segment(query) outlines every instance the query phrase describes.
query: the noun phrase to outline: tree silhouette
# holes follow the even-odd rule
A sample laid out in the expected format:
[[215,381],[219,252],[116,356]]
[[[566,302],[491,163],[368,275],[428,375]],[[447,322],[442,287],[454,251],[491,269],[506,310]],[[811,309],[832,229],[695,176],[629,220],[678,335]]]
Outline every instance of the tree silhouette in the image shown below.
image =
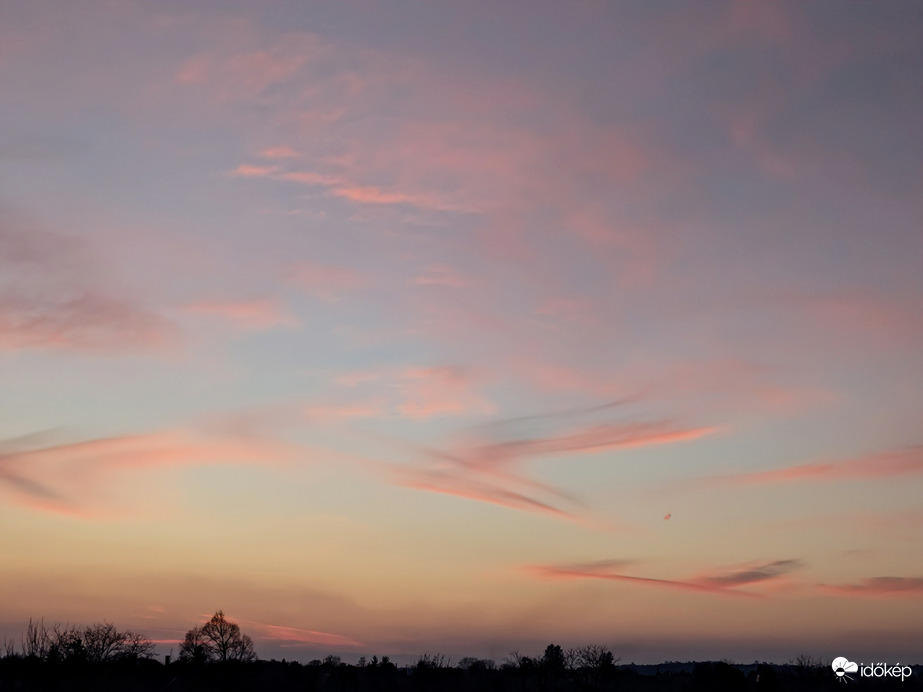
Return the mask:
[[608,647],[601,645],[588,645],[567,650],[564,656],[573,679],[582,687],[586,689],[601,689],[606,679],[612,676],[616,669],[615,665],[620,659],[616,658]]
[[128,659],[134,660],[151,658],[154,651],[154,643],[144,635],[130,630],[119,631],[112,623],[106,622],[96,623],[84,627],[56,624],[50,628],[46,627],[43,620],[36,622],[30,619],[26,632],[22,640],[21,650],[24,657],[30,657],[53,663],[84,663],[99,664]]
[[554,674],[563,672],[566,664],[565,653],[560,645],[550,644],[545,649],[541,662],[542,667],[548,672]]
[[241,633],[239,625],[226,619],[223,612],[219,609],[210,620],[201,627],[195,627],[187,632],[180,651],[180,659],[200,663],[212,661],[252,661],[257,659],[251,638],[247,635]]
[[180,649],[180,660],[195,663],[205,663],[212,659],[212,654],[209,643],[203,634],[201,627],[195,627],[185,633],[185,637]]

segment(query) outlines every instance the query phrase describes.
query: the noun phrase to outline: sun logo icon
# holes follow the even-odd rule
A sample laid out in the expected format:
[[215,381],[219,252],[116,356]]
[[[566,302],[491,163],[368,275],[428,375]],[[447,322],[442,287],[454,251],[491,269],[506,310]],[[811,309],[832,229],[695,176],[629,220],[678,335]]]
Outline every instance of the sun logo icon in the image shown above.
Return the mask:
[[839,682],[845,683],[849,680],[854,679],[846,673],[854,673],[858,671],[858,664],[850,661],[844,657],[837,657],[832,663],[832,668]]

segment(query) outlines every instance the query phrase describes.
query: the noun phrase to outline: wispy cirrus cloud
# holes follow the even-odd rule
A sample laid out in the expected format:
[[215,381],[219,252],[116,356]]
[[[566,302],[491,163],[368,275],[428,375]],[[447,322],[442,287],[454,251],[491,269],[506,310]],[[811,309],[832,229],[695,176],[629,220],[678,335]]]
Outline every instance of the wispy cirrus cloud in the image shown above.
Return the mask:
[[190,315],[218,318],[242,329],[249,330],[262,330],[280,326],[293,326],[299,323],[292,313],[276,299],[256,299],[237,301],[204,301],[191,303],[181,307],[181,311]]
[[269,176],[279,171],[278,166],[266,166],[247,164],[240,164],[228,174],[233,177],[252,178],[260,178]]
[[158,312],[129,297],[130,293],[110,285],[86,244],[76,239],[35,226],[4,210],[0,210],[0,308],[0,350],[47,349],[110,353],[164,351],[178,343],[178,333],[174,325]]
[[260,156],[270,159],[287,159],[296,158],[300,155],[294,148],[286,145],[280,145],[266,148],[260,151]]
[[370,277],[359,271],[345,266],[321,264],[310,262],[302,262],[288,268],[285,274],[289,283],[306,290],[312,295],[324,301],[333,302],[340,300],[346,293],[364,288],[370,283]]
[[[200,53],[184,62],[176,72],[175,78],[178,83],[187,87],[206,85],[213,97],[222,102],[229,102],[259,98],[271,87],[285,83],[296,77],[303,68],[315,62],[324,52],[324,47],[318,38],[309,34],[291,35],[271,48],[255,47],[242,49],[232,44],[223,49]],[[237,39],[246,40],[248,32],[238,24],[234,29]]]
[[777,469],[713,477],[702,481],[707,483],[733,485],[796,483],[820,481],[846,481],[862,479],[883,479],[923,473],[923,446],[915,446],[909,448],[841,461],[790,466]]
[[801,560],[788,559],[764,563],[751,563],[726,570],[721,570],[693,577],[678,579],[658,578],[627,573],[624,568],[632,565],[635,561],[625,560],[606,560],[582,564],[526,566],[526,571],[543,579],[596,579],[635,583],[655,587],[733,596],[758,597],[763,595],[749,591],[740,591],[737,587],[748,586],[781,579],[802,567]]
[[632,575],[614,572],[591,570],[578,570],[549,566],[525,567],[525,571],[542,579],[557,580],[594,579],[618,582],[625,582],[661,588],[748,598],[761,598],[759,594],[713,585],[694,582]]
[[375,186],[350,184],[331,187],[329,193],[333,196],[364,204],[381,205],[404,205],[426,209],[430,209],[442,211],[465,211],[464,207],[458,205],[436,194],[432,194],[396,191],[391,191]]
[[852,534],[867,534],[880,535],[884,533],[892,537],[900,537],[904,539],[915,539],[923,528],[923,507],[912,509],[899,509],[883,512],[874,512],[853,510],[842,512],[833,512],[786,519],[771,523],[768,528],[781,530],[824,529],[848,530]]
[[631,447],[637,447],[672,443],[693,440],[716,432],[718,427],[680,427],[665,421],[656,421],[628,424],[601,424],[556,437],[512,441],[480,448],[480,463],[492,464],[521,457],[569,453],[593,453]]
[[28,471],[16,470],[16,455],[33,448],[48,444],[59,436],[59,431],[46,430],[0,441],[0,482],[6,484],[8,490],[30,500],[33,505],[59,511],[71,510],[70,503],[63,495],[46,484],[27,476]]
[[33,293],[26,295],[11,292],[0,296],[0,350],[49,349],[109,353],[162,351],[175,343],[175,332],[167,320],[160,315],[121,299],[92,290],[77,288],[78,294],[66,293],[56,296]]
[[725,587],[734,587],[778,579],[791,572],[801,568],[803,564],[800,560],[789,559],[765,563],[759,563],[741,566],[730,570],[702,576],[697,579],[696,583],[705,583]]
[[332,633],[287,626],[247,621],[259,633],[261,638],[279,643],[282,647],[295,647],[311,645],[324,645],[334,647],[346,647],[350,648],[362,646],[362,643],[348,636]]
[[495,408],[489,399],[479,391],[483,379],[479,373],[462,365],[445,365],[393,367],[354,371],[341,374],[334,379],[335,389],[324,399],[308,406],[306,412],[310,418],[402,418],[412,420],[422,420],[434,417],[484,415],[495,412]]
[[436,366],[423,368],[410,368],[403,372],[402,396],[403,400],[398,407],[401,414],[410,418],[428,418],[433,416],[451,414],[492,413],[495,409],[487,399],[474,391],[473,386],[478,379],[469,369],[458,366]]
[[428,267],[414,278],[413,283],[417,285],[428,286],[443,286],[451,288],[465,288],[471,284],[472,279],[464,275],[457,270],[450,266],[442,264],[436,264]]
[[838,585],[820,584],[817,588],[826,593],[865,597],[899,597],[923,595],[923,577],[908,577],[886,576],[862,579],[855,583]]
[[95,439],[42,446],[40,437],[23,438],[12,451],[0,453],[0,487],[13,501],[30,508],[82,517],[96,516],[103,510],[99,504],[115,500],[106,494],[113,481],[121,474],[161,468],[248,464],[275,465],[297,458],[300,449],[290,444],[253,436],[209,435],[187,430],[177,430]]
[[395,467],[389,472],[393,482],[402,486],[442,493],[533,512],[538,512],[578,521],[586,521],[587,510],[579,498],[554,486],[529,477],[519,467],[536,457],[596,453],[634,447],[675,443],[692,440],[713,433],[717,428],[677,426],[667,421],[652,421],[640,423],[609,423],[585,426],[551,435],[526,437],[516,436],[506,441],[488,442],[483,441],[523,426],[559,427],[565,422],[607,412],[633,400],[627,399],[602,405],[550,414],[543,414],[490,422],[465,431],[461,441],[444,450],[427,447],[416,448],[416,453],[424,459],[424,464]]
[[[240,164],[229,173],[230,177],[267,179],[275,181],[294,183],[322,188],[326,195],[365,205],[405,206],[438,211],[466,211],[465,207],[447,196],[434,192],[407,190],[359,182],[343,175],[334,175],[302,170],[283,171],[279,166],[271,166],[248,164]],[[284,158],[277,155],[272,158]]]
[[[561,508],[518,491],[500,487],[496,485],[436,472],[414,472],[406,473],[403,469],[392,472],[391,479],[399,486],[447,495],[496,505],[516,510],[548,515],[556,518],[577,520],[577,515],[572,511]],[[524,479],[518,479],[521,485],[533,485]],[[517,480],[510,474],[509,480]]]

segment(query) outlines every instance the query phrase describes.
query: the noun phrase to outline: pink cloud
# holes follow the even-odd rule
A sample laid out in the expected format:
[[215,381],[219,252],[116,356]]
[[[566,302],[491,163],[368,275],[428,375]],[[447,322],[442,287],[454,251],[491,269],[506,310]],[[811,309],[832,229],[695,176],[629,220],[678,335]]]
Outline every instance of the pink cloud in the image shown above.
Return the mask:
[[324,301],[336,301],[341,299],[345,293],[363,288],[369,284],[369,277],[358,271],[347,267],[303,262],[289,268],[287,272],[288,281],[292,284],[305,289],[314,296]]
[[[56,491],[52,491],[40,486],[35,481],[28,481],[26,486],[14,481],[14,475],[3,472],[0,476],[0,480],[6,483],[5,491],[13,500],[17,504],[33,511],[74,518],[92,518],[97,515],[97,510],[84,507],[70,498],[59,495]],[[41,488],[38,492],[35,488]]]
[[864,337],[868,342],[890,344],[897,343],[919,344],[923,336],[923,315],[916,300],[910,296],[883,295],[871,290],[861,292],[855,290],[827,296],[789,295],[781,298],[784,303],[799,311],[814,324],[821,322],[830,332]]
[[[634,133],[610,123],[601,125],[561,99],[554,101],[518,80],[457,74],[466,87],[447,84],[442,73],[421,61],[349,46],[349,60],[342,60],[344,48],[328,44],[315,36],[299,35],[277,47],[259,39],[255,27],[246,41],[258,43],[227,55],[198,57],[181,72],[185,81],[207,83],[220,102],[233,93],[274,100],[285,124],[302,123],[286,137],[298,143],[297,152],[323,162],[333,180],[307,179],[303,182],[327,186],[329,195],[364,205],[407,206],[424,210],[505,213],[520,219],[540,197],[557,207],[581,207],[585,178],[624,184],[635,180],[648,167],[650,158]],[[509,124],[485,105],[499,99],[528,115],[541,105],[560,126],[539,132]],[[398,90],[409,94],[405,107],[416,114],[435,113],[431,118],[378,118],[382,102]],[[264,89],[266,85],[291,82],[285,92]],[[220,76],[217,65],[227,65],[228,76]],[[285,159],[296,147],[280,147]],[[318,63],[324,69],[301,69]],[[314,148],[301,142],[318,142]]]
[[387,401],[381,400],[373,400],[339,404],[315,404],[307,406],[304,411],[307,418],[313,421],[325,421],[348,420],[362,418],[381,418],[388,417]]
[[521,440],[482,446],[473,448],[468,458],[470,462],[479,467],[503,464],[533,456],[575,453],[594,453],[626,448],[666,444],[692,440],[715,433],[719,428],[711,427],[677,428],[665,422],[649,422],[628,424],[602,424],[558,436]]
[[401,414],[410,418],[426,418],[439,415],[484,414],[493,413],[494,407],[488,400],[472,391],[472,386],[476,379],[465,369],[455,366],[441,366],[437,367],[408,369],[403,373],[402,396],[403,401],[397,406]]
[[291,182],[307,185],[328,186],[343,185],[343,180],[335,176],[328,175],[307,171],[293,171],[278,174],[273,177],[277,180]]
[[300,155],[295,149],[289,146],[281,145],[263,149],[260,153],[261,157],[272,159],[281,159],[296,158]]
[[348,387],[355,387],[361,384],[378,381],[387,376],[387,371],[383,370],[358,370],[342,374],[334,378],[335,383]]
[[175,77],[178,82],[185,85],[197,84],[205,81],[208,75],[209,69],[209,60],[204,56],[196,56],[183,64],[177,72]]
[[181,308],[184,312],[195,315],[210,316],[218,317],[231,323],[240,328],[250,330],[261,330],[279,326],[292,326],[298,324],[297,320],[288,310],[273,299],[244,301],[216,301],[192,303]]
[[600,373],[595,373],[588,369],[577,368],[545,362],[535,358],[521,355],[510,359],[510,367],[532,386],[544,391],[557,392],[578,392],[597,397],[607,398],[619,394],[624,388],[624,383]]
[[535,309],[535,313],[545,318],[556,327],[574,328],[573,326],[585,327],[598,325],[600,321],[591,302],[586,299],[557,297],[542,301]]
[[737,566],[731,569],[703,575],[693,580],[695,583],[706,584],[724,587],[733,587],[758,583],[780,579],[790,572],[799,569],[802,565],[799,560],[788,559],[765,563],[753,563]]
[[402,417],[412,419],[423,419],[440,416],[464,416],[493,413],[494,408],[489,400],[475,390],[482,379],[465,367],[454,365],[425,367],[403,367],[356,371],[342,374],[334,378],[334,384],[355,391],[332,393],[330,401],[307,408],[309,414],[326,415],[342,411],[363,417],[374,412],[379,417]]
[[116,280],[99,250],[80,238],[44,229],[17,215],[0,210],[0,317],[0,350],[46,349],[103,353],[108,354],[171,351],[181,343],[180,334],[176,326],[157,310],[147,304],[129,287]]
[[0,255],[0,350],[16,350],[36,348],[109,353],[168,350],[178,343],[178,333],[174,325],[156,311],[131,298],[131,292],[121,287],[107,285],[106,274],[84,244],[76,239],[21,224],[20,220],[4,216],[0,225],[0,244],[5,249]]
[[923,445],[845,461],[800,465],[765,471],[728,475],[709,479],[709,481],[726,484],[767,484],[818,481],[845,481],[861,479],[890,478],[923,473]]
[[[279,41],[271,47],[241,47],[237,44],[232,48],[202,53],[186,61],[174,75],[180,85],[204,87],[204,92],[219,102],[250,100],[263,97],[268,88],[291,81],[304,66],[317,60],[324,50],[319,39],[309,34],[289,34],[285,40]],[[251,32],[241,32],[239,27],[235,27],[235,42],[251,43],[254,37]]]
[[863,579],[854,584],[836,585],[820,584],[817,588],[823,592],[833,594],[866,597],[901,597],[923,595],[923,577],[898,577],[890,576]]
[[729,5],[726,23],[727,28],[732,35],[746,34],[759,36],[763,38],[777,42],[787,42],[791,40],[796,32],[794,21],[785,5],[763,3],[756,0],[743,0]]
[[459,205],[437,195],[423,192],[408,192],[396,190],[386,190],[376,186],[359,184],[339,175],[324,174],[310,171],[294,171],[280,172],[278,167],[258,166],[242,164],[231,175],[242,177],[270,177],[275,180],[322,187],[326,188],[326,194],[353,202],[370,205],[403,205],[427,209],[444,211],[461,210]]
[[418,475],[411,473],[403,473],[396,476],[396,484],[405,487],[454,496],[517,510],[550,515],[556,518],[569,519],[575,518],[573,514],[519,492],[489,485],[449,475],[432,474]]
[[258,623],[249,623],[254,625],[264,639],[280,642],[284,645],[322,645],[334,647],[357,647],[362,646],[361,642],[344,635],[286,626]]
[[78,295],[58,298],[10,293],[0,296],[0,350],[14,350],[40,348],[109,353],[141,351],[165,351],[177,343],[177,334],[174,327],[161,315],[121,299],[96,292],[84,291]]
[[[328,195],[365,205],[402,205],[440,211],[464,211],[464,206],[446,196],[422,189],[409,190],[399,189],[384,189],[378,186],[358,183],[353,179],[340,175],[325,174],[309,171],[280,171],[279,166],[259,166],[247,164],[241,164],[230,173],[235,177],[258,178],[271,177],[273,180],[325,187]],[[287,147],[279,147],[262,151],[262,155],[267,158],[293,158],[298,156],[297,152]]]
[[275,166],[259,166],[247,164],[241,164],[231,171],[230,174],[233,177],[255,178],[266,177],[276,173],[279,169]]
[[0,456],[0,480],[5,481],[0,487],[21,504],[36,509],[60,512],[77,516],[93,516],[105,510],[92,499],[109,488],[116,474],[163,468],[242,464],[275,465],[295,459],[301,450],[288,444],[252,437],[214,437],[179,431],[163,431],[147,434],[103,438],[12,452]]
[[413,198],[407,195],[399,193],[391,193],[385,192],[378,188],[372,187],[343,187],[332,190],[333,196],[343,197],[352,201],[375,204],[404,204],[412,202]]
[[626,582],[655,587],[746,598],[763,598],[758,594],[709,584],[631,575],[594,569],[573,569],[551,566],[531,566],[523,568],[527,572],[543,579],[556,580],[568,580],[591,579]]
[[471,279],[463,275],[453,268],[447,265],[438,264],[427,267],[425,271],[414,278],[413,283],[419,285],[431,285],[444,286],[452,288],[464,288],[470,285]]
[[[618,396],[626,391],[641,392],[647,399],[670,402],[672,406],[691,411],[702,410],[705,403],[717,415],[758,412],[762,415],[789,416],[834,405],[844,400],[841,393],[800,383],[789,383],[780,377],[786,373],[735,358],[723,358],[695,361],[655,359],[640,355],[615,371],[596,371],[592,368],[560,364],[526,353],[507,357],[507,367],[532,388],[546,392],[573,392],[603,398]],[[574,327],[574,319],[568,318],[569,322],[564,334],[570,334]]]
[[[421,447],[417,452],[426,459],[423,467],[404,466],[392,471],[396,483],[418,489],[455,495],[529,511],[537,511],[585,523],[586,510],[578,498],[551,485],[514,472],[513,468],[537,456],[595,452],[638,446],[665,444],[691,440],[713,432],[715,428],[680,428],[662,422],[598,425],[581,428],[574,432],[531,438],[517,437],[511,441],[490,443],[477,442],[457,443],[448,451]],[[546,426],[554,426],[573,417],[596,415],[627,402],[621,401],[584,409],[489,423],[480,427],[486,434],[525,422],[542,423]],[[578,509],[564,510],[559,507],[562,502]],[[475,432],[468,435],[477,440]]]
[[330,191],[331,195],[364,204],[383,205],[407,205],[416,207],[443,211],[464,210],[463,207],[439,196],[440,195],[414,192],[387,191],[373,186],[351,186],[333,187]]
[[782,579],[789,573],[800,568],[802,564],[797,560],[782,560],[766,563],[750,563],[732,568],[681,580],[666,579],[632,575],[623,573],[623,568],[631,564],[629,560],[605,560],[592,563],[557,566],[552,565],[532,566],[524,568],[529,572],[545,579],[596,579],[631,582],[657,587],[670,588],[689,591],[758,598],[763,596],[752,592],[738,590],[737,587],[777,581]]
[[923,526],[923,509],[910,509],[885,512],[868,512],[855,510],[814,515],[773,522],[770,526],[775,529],[787,530],[814,529],[819,528],[848,530],[852,533],[865,535],[886,533],[891,537],[916,538]]

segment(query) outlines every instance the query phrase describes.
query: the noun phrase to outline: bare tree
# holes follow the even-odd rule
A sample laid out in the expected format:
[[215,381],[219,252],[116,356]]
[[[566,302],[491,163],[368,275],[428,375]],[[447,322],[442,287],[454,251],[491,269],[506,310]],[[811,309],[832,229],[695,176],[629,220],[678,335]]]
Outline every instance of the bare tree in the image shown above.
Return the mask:
[[594,669],[602,669],[614,667],[615,663],[621,659],[616,659],[608,647],[600,645],[589,645],[579,648],[579,659],[582,666]]
[[99,663],[117,658],[123,647],[124,635],[118,631],[112,623],[104,622],[88,626],[82,631],[83,646],[88,662]]
[[256,659],[253,643],[249,636],[241,633],[239,625],[226,619],[223,612],[219,610],[206,624],[188,631],[181,649],[181,659],[200,662],[237,660],[242,661],[252,661]]
[[517,649],[509,653],[508,658],[504,661],[503,666],[509,668],[523,670],[528,670],[533,668],[537,665],[535,659],[521,654]]
[[30,618],[26,632],[23,636],[21,646],[23,656],[28,657],[35,657],[41,659],[45,659],[48,652],[50,641],[49,633],[44,624],[44,619],[36,622]]
[[479,659],[475,657],[463,657],[458,661],[457,668],[468,671],[479,671],[496,670],[496,663],[490,659]]
[[587,645],[566,651],[564,655],[567,667],[571,672],[572,677],[585,687],[591,687],[600,688],[605,678],[615,671],[615,665],[620,659],[615,657],[607,646],[599,645]]
[[154,653],[154,643],[143,634],[129,630],[121,634],[123,638],[120,654],[120,658],[136,660],[152,658]]
[[416,664],[416,669],[440,669],[450,667],[450,659],[443,654],[439,653],[430,654],[425,652],[419,659]]
[[144,635],[130,630],[120,631],[110,622],[97,623],[83,627],[58,623],[50,628],[46,627],[43,620],[37,621],[30,619],[27,629],[22,638],[22,655],[26,657],[35,657],[49,662],[82,661],[92,663],[101,663],[126,658],[149,658],[153,655],[154,643]]
[[213,658],[210,643],[203,633],[201,627],[195,627],[185,633],[185,637],[180,649],[180,659],[184,661],[195,663],[203,663],[207,662]]
[[74,625],[56,623],[51,629],[49,636],[49,645],[46,660],[57,663],[66,661],[71,662],[79,662],[88,660],[88,658],[81,631]]

